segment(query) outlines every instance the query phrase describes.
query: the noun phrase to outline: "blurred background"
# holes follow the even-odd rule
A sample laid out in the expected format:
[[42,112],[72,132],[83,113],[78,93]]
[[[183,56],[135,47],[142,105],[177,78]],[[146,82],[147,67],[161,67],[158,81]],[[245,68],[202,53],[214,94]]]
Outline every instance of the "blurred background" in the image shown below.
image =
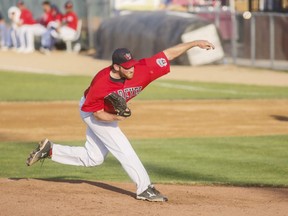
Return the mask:
[[[83,23],[81,31],[81,50],[96,50],[96,57],[102,59],[109,59],[112,50],[119,46],[125,46],[134,51],[136,57],[140,58],[152,54],[182,41],[196,38],[203,39],[210,35],[209,39],[217,43],[219,41],[222,50],[204,62],[197,60],[193,53],[178,60],[175,64],[203,64],[215,62],[222,64],[230,63],[284,70],[288,68],[288,0],[82,0],[84,1],[74,0],[74,9]],[[41,6],[42,0],[23,1],[33,13],[34,17],[40,17],[42,13]],[[17,4],[17,0],[0,0],[0,9],[8,21],[6,12],[10,6]],[[56,4],[62,9],[66,0],[57,0]],[[184,33],[197,31],[196,36],[192,34],[185,38]],[[216,35],[213,30],[214,26],[217,30]]]

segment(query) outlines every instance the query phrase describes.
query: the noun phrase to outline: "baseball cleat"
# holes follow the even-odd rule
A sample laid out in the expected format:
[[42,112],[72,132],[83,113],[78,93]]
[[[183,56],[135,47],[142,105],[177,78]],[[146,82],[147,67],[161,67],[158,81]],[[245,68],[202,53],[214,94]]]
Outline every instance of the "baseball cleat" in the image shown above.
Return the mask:
[[156,189],[153,185],[149,185],[147,189],[143,192],[135,197],[137,198],[135,199],[141,200],[145,200],[153,202],[164,202],[168,201],[168,198],[163,195],[157,190]]
[[31,166],[32,165],[38,161],[42,159],[44,159],[50,157],[50,155],[49,154],[52,147],[52,143],[47,139],[43,139],[45,140],[40,141],[38,146],[35,150],[31,152],[26,162],[27,166]]

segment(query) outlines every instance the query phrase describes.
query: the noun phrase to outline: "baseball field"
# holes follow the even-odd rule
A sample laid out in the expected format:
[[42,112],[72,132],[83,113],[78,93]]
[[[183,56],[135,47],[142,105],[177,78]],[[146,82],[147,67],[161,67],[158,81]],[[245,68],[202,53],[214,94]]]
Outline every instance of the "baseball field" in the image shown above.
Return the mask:
[[90,57],[63,53],[54,53],[48,57],[38,54],[21,55],[10,52],[1,52],[0,57],[0,206],[1,215],[89,215],[181,215],[224,216],[228,215],[283,216],[288,215],[288,73],[224,65],[196,67],[173,66],[170,75],[153,83],[136,98],[129,103],[132,113],[130,118],[120,123],[121,128],[128,137],[158,189],[170,198],[168,203],[150,203],[133,199],[135,187],[117,161],[110,154],[102,166],[87,168],[57,164],[50,160],[27,167],[25,161],[28,155],[41,139],[47,137],[53,142],[76,146],[85,144],[85,126],[78,114],[78,101],[89,84],[96,71],[110,63],[96,60]]

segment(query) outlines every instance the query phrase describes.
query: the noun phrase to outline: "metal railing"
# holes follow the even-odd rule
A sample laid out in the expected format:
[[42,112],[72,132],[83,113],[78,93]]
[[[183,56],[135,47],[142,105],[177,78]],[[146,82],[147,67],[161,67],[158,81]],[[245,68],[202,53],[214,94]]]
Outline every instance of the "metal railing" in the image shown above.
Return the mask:
[[256,13],[245,12],[246,14],[229,11],[214,10],[213,12],[209,11],[195,14],[210,20],[216,25],[222,38],[226,58],[224,62],[234,63],[234,64],[275,69],[280,70],[288,70],[288,14],[278,13],[254,12]]
[[281,70],[288,70],[288,15],[279,13],[252,13],[250,19],[244,19],[242,14],[234,14],[232,18],[233,32],[233,36],[231,40],[232,54],[233,63],[243,65],[276,69]]

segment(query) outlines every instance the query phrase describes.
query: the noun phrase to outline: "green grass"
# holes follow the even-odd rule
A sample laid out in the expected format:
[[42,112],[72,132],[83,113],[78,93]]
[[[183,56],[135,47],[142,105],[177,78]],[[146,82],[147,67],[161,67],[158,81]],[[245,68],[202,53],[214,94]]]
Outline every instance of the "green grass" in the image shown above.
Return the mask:
[[65,100],[78,100],[82,96],[85,89],[89,84],[91,82],[91,78],[83,76],[62,76],[42,74],[23,73],[9,72],[0,72],[0,101],[42,101]]
[[[148,171],[153,182],[174,183],[226,184],[227,185],[258,186],[288,186],[288,135],[284,136],[248,137],[218,138],[197,138],[132,140],[132,144]],[[110,155],[102,166],[88,168],[64,165],[58,164],[50,160],[46,160],[42,168],[39,162],[30,168],[25,165],[25,160],[28,154],[35,146],[35,144],[3,142],[0,145],[0,177],[19,178],[42,178],[71,179],[121,181],[130,181],[118,162]],[[73,142],[72,145],[82,145],[82,142]]]
[[288,87],[259,86],[252,85],[213,83],[198,82],[182,81],[160,80],[162,81],[157,81],[152,84],[147,91],[140,95],[139,99],[283,99],[288,98]]
[[[62,76],[41,74],[6,72],[0,72],[0,101],[42,101],[65,100],[78,100],[82,96],[84,91],[88,86],[91,81],[91,77],[83,76]],[[251,85],[222,84],[216,83],[206,83],[182,81],[173,81],[161,80],[153,83],[139,95],[138,99],[142,100],[149,99],[231,99],[288,99],[288,87],[255,86]]]

